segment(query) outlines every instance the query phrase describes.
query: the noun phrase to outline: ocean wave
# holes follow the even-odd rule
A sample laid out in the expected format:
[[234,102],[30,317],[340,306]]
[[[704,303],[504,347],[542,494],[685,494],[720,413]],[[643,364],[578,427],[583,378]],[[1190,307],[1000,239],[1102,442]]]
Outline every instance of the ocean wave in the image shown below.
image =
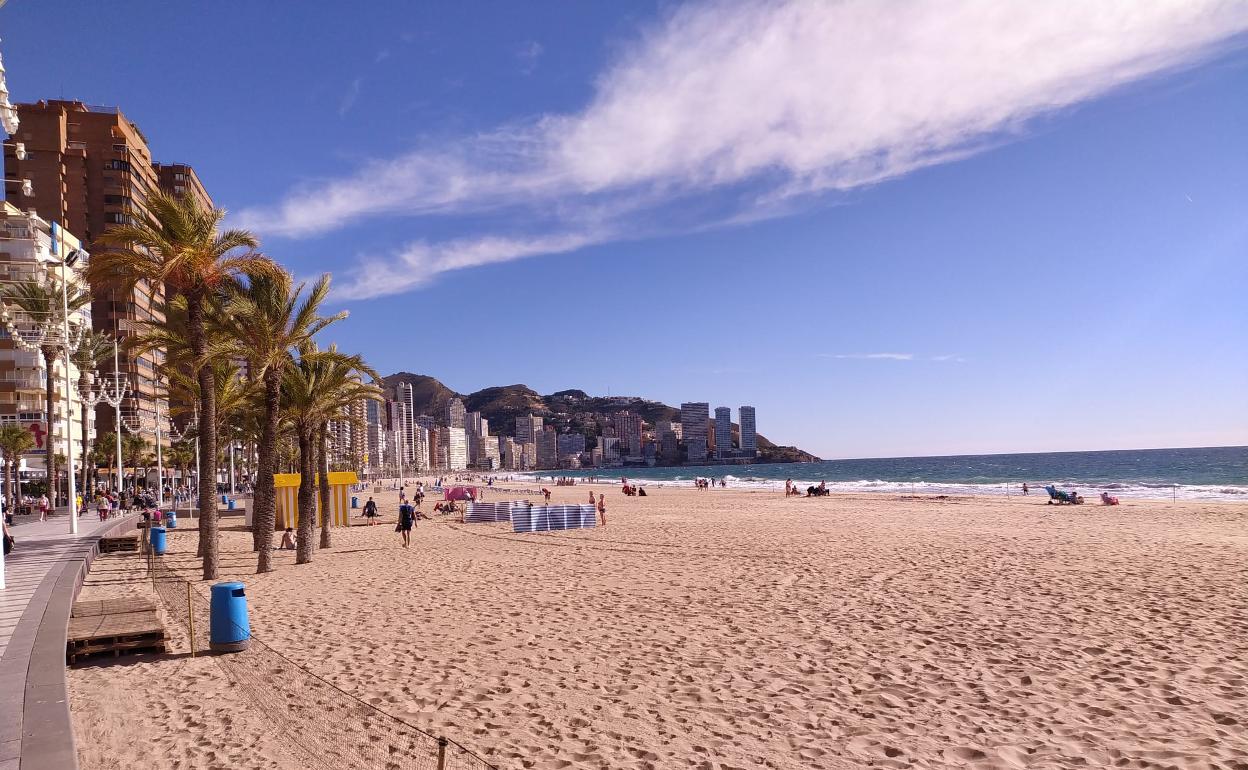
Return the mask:
[[[1248,493],[1248,486],[1170,484],[1153,482],[1101,482],[1068,479],[1052,482],[1055,486],[1066,491],[1082,491],[1090,498],[1104,490],[1122,499],[1239,500]],[[827,486],[832,492],[934,495],[1021,496],[1021,483],[980,483],[925,481],[892,481],[881,479],[860,479],[852,481],[827,481]],[[699,476],[664,479],[645,477],[643,469],[626,469],[641,471],[638,475],[621,474],[617,475],[597,474],[599,482],[616,483],[622,478],[627,478],[629,483],[653,487],[692,487]],[[783,491],[784,480],[751,476],[729,476],[715,477],[727,480],[729,488]],[[794,479],[794,484],[801,490],[821,484],[822,479]],[[1029,483],[1031,496],[1042,496],[1046,494],[1042,484]],[[529,474],[529,478],[548,477],[547,473]]]

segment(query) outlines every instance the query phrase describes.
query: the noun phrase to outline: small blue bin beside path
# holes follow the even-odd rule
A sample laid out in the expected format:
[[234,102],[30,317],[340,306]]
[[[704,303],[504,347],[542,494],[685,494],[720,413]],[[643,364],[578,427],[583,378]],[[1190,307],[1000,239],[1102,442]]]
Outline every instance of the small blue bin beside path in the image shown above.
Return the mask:
[[244,584],[240,582],[224,582],[215,584],[211,588],[210,613],[210,649],[219,652],[233,652],[247,649],[251,638]]
[[359,509],[359,498],[354,496],[351,499],[351,509]]
[[166,526],[170,529],[177,528],[177,518],[176,511],[165,511]]
[[162,526],[154,526],[149,528],[151,546],[155,555],[162,556],[165,554],[167,546],[166,533],[166,528]]

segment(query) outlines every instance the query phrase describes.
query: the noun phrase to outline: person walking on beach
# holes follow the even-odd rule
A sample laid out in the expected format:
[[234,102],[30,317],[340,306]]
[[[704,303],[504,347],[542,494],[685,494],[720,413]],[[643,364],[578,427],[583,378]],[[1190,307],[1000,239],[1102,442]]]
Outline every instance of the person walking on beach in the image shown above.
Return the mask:
[[371,496],[364,506],[362,515],[368,519],[369,525],[374,525],[378,514],[376,503]]
[[1022,485],[1022,494],[1025,496],[1029,495],[1029,486],[1025,481]]
[[601,523],[602,526],[606,527],[606,508],[604,496],[600,493],[598,496],[597,504],[597,508]]
[[549,489],[543,487],[541,490],[544,496],[544,502],[549,504],[551,500],[551,493]]
[[589,496],[589,505],[595,505],[596,503],[595,496],[594,492],[590,489]]
[[413,508],[410,504],[404,503],[399,507],[399,520],[395,530],[401,533],[403,542],[403,547],[406,548],[410,546],[411,531],[414,525],[414,517]]

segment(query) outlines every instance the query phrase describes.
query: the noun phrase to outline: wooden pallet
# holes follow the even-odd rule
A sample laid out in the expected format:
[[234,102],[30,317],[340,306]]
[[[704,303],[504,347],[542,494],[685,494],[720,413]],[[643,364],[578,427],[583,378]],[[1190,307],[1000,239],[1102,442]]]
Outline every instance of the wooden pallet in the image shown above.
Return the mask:
[[99,549],[100,553],[130,552],[139,552],[140,540],[138,534],[133,535],[101,538],[99,542]]
[[108,599],[79,601],[74,604],[71,613],[71,617],[86,617],[102,615],[149,611],[154,611],[157,607],[152,600],[139,597],[125,597]]
[[109,655],[113,657],[141,652],[165,652],[167,636],[156,612],[151,610],[71,617],[67,637],[67,662],[73,664],[80,658],[98,655]]

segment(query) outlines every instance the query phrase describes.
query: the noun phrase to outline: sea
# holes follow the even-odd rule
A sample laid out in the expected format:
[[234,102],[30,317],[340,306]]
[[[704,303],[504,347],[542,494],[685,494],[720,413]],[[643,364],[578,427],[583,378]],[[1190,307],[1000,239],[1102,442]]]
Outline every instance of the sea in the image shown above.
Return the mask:
[[785,479],[791,479],[802,489],[825,481],[833,492],[869,492],[889,494],[1018,495],[1025,481],[1036,494],[1045,495],[1042,485],[1051,484],[1092,498],[1104,491],[1116,497],[1147,499],[1217,500],[1248,502],[1248,446],[1037,453],[831,460],[813,463],[618,468],[577,471],[542,472],[533,476],[544,477],[551,475],[608,479],[626,478],[632,483],[655,486],[692,486],[696,478],[726,479],[730,487],[783,490]]

